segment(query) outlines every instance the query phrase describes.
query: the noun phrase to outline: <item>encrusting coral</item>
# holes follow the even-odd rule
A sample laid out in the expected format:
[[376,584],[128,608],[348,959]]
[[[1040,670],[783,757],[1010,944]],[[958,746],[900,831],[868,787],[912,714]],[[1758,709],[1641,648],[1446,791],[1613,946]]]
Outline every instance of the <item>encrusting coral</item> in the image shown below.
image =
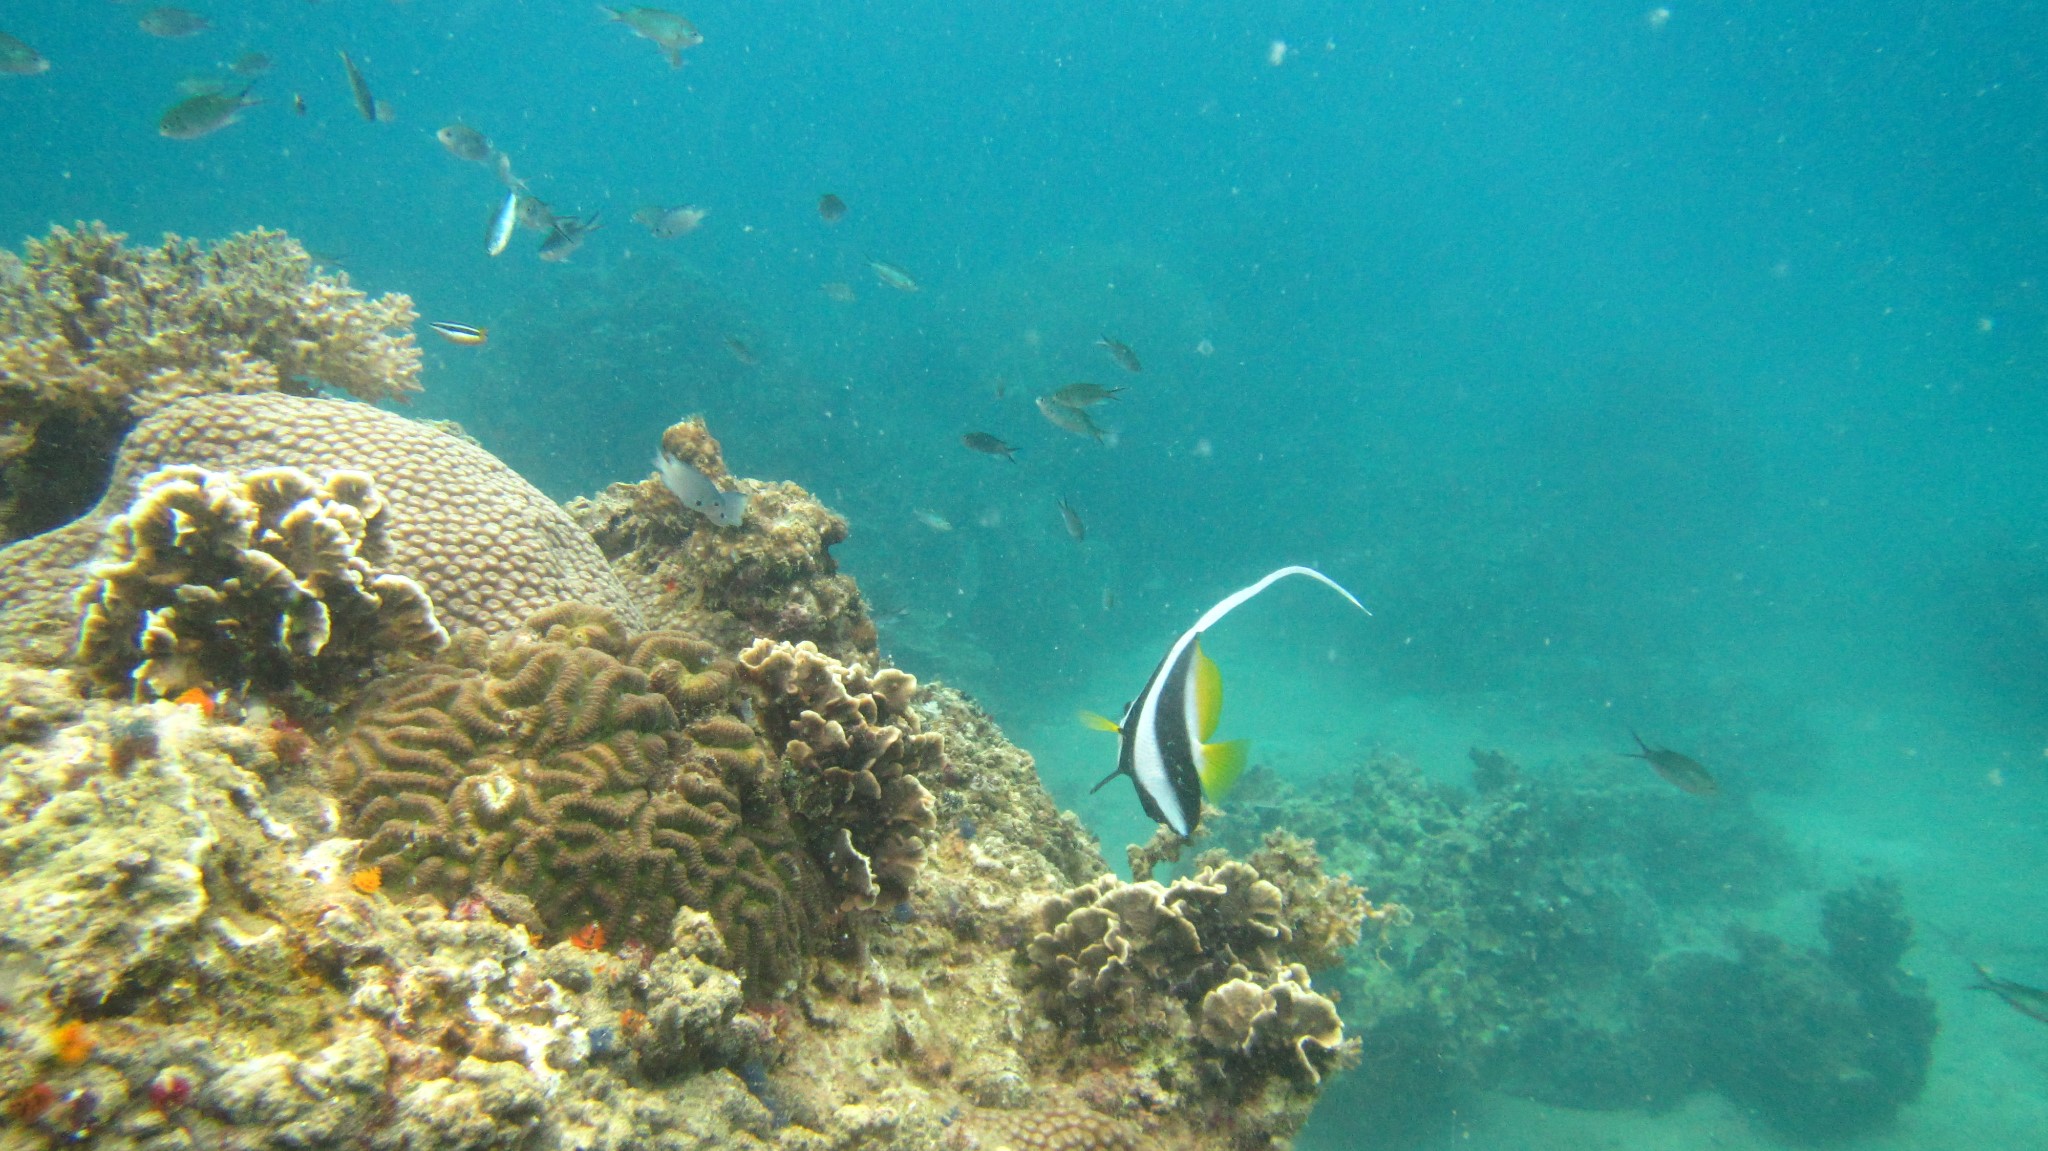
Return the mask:
[[785,785],[799,823],[810,831],[813,853],[824,860],[847,909],[894,905],[908,897],[925,854],[924,834],[934,825],[934,798],[918,776],[942,771],[944,755],[941,737],[924,732],[910,705],[918,686],[915,678],[894,668],[873,672],[833,660],[808,641],[795,645],[761,639],[738,657],[745,676],[761,695],[760,722],[788,767]]
[[370,672],[381,657],[395,653],[432,654],[449,641],[423,588],[407,577],[376,570],[389,554],[386,502],[369,474],[335,470],[320,481],[295,468],[271,468],[239,475],[180,465],[150,474],[130,508],[107,525],[108,557],[96,565],[84,593],[79,659],[103,685],[168,698],[195,687],[281,692],[294,686],[316,691]]
[[349,720],[333,773],[351,831],[365,840],[362,859],[380,868],[387,888],[433,894],[450,907],[473,898],[551,938],[596,925],[602,937],[619,943],[657,939],[681,906],[710,912],[750,982],[767,991],[794,977],[819,921],[823,880],[789,824],[753,729],[737,717],[740,701],[733,671],[703,642],[674,631],[633,635],[608,611],[572,604],[536,613],[521,632],[492,642],[474,631],[461,636],[442,662],[378,683]]
[[301,246],[283,233],[258,229],[207,247],[172,235],[156,248],[130,248],[102,224],[80,224],[28,243],[24,255],[0,254],[0,540],[19,538],[57,525],[92,506],[113,447],[135,421],[166,404],[190,395],[336,388],[366,400],[399,399],[418,389],[419,353],[408,327],[418,318],[408,297],[394,293],[371,299],[339,275],[324,275]]
[[639,609],[587,535],[553,502],[484,449],[436,427],[364,403],[269,394],[204,396],[182,400],[140,422],[122,443],[114,475],[97,509],[75,522],[0,549],[0,657],[49,663],[67,656],[76,633],[75,596],[111,519],[128,508],[140,479],[164,467],[185,464],[221,471],[290,466],[318,475],[339,468],[373,474],[389,510],[390,554],[382,569],[414,579],[426,589],[444,627],[508,631],[548,604],[571,600],[604,606],[635,628],[644,626]]
[[661,450],[704,473],[715,484],[750,496],[745,521],[734,527],[718,526],[681,504],[656,476],[633,484],[615,483],[597,496],[572,500],[565,509],[584,527],[646,606],[651,623],[704,636],[733,651],[760,637],[795,642],[808,640],[838,659],[876,664],[876,631],[852,578],[840,574],[829,549],[849,536],[847,523],[795,484],[736,479],[726,469],[719,444],[696,417],[673,425],[662,434]]

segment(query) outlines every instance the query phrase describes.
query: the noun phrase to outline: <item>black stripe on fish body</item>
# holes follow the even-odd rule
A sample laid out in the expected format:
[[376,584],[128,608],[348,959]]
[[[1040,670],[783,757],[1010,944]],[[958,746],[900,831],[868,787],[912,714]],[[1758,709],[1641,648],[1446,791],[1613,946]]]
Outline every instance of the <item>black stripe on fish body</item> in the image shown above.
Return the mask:
[[[1187,642],[1172,665],[1163,667],[1164,676],[1159,676],[1156,697],[1150,700],[1154,716],[1155,740],[1159,756],[1188,825],[1184,834],[1192,834],[1198,825],[1201,813],[1202,795],[1196,735],[1189,727],[1187,701],[1194,688],[1192,673],[1199,642],[1198,637]],[[1159,822],[1170,824],[1147,795],[1147,811]]]

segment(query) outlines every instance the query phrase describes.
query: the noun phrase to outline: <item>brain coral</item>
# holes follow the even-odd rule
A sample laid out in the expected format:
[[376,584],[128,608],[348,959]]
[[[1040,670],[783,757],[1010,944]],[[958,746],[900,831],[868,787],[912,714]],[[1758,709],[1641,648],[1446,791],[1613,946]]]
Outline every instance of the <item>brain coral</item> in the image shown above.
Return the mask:
[[0,550],[0,564],[11,576],[0,588],[0,653],[47,663],[62,658],[70,644],[76,612],[72,596],[88,577],[83,570],[114,515],[129,506],[137,479],[170,464],[190,464],[220,471],[287,465],[317,472],[340,467],[374,474],[390,510],[390,555],[383,569],[415,579],[426,589],[444,625],[508,632],[528,614],[552,603],[573,599],[605,607],[636,627],[640,614],[586,534],[555,504],[482,448],[432,426],[362,403],[268,394],[195,396],[172,405],[139,423],[124,442],[106,495],[91,516]]
[[744,522],[734,527],[717,526],[682,505],[656,477],[633,484],[614,484],[595,497],[572,500],[567,508],[651,607],[651,618],[662,626],[683,628],[735,651],[757,637],[812,642],[839,659],[876,663],[876,631],[853,579],[840,574],[829,549],[848,537],[847,523],[796,484],[732,479],[724,464],[720,447],[697,418],[676,423],[662,434],[661,449],[696,468],[721,485],[751,497]]
[[809,643],[791,644],[761,639],[739,657],[745,676],[762,694],[761,722],[790,769],[785,782],[801,824],[809,830],[813,849],[834,877],[846,909],[898,903],[908,896],[925,853],[924,835],[934,824],[933,797],[918,778],[918,772],[937,772],[943,765],[942,737],[924,733],[910,704],[918,686],[914,677],[892,668],[869,674],[864,668],[839,663]]
[[733,677],[715,661],[711,645],[677,632],[632,635],[611,613],[572,603],[535,614],[521,632],[490,641],[474,631],[457,640],[442,663],[377,683],[349,722],[334,770],[351,833],[365,839],[362,858],[381,867],[386,889],[427,891],[450,903],[473,896],[545,933],[564,934],[596,922],[612,942],[662,940],[680,906],[709,912],[757,991],[772,991],[794,976],[820,910],[824,882],[789,826],[753,730],[733,713],[739,705]]
[[84,598],[79,657],[103,683],[171,697],[192,686],[318,687],[370,669],[381,655],[393,652],[431,653],[449,642],[425,593],[414,580],[374,569],[389,553],[387,506],[370,475],[351,471],[330,471],[322,484],[296,468],[269,468],[242,475],[177,465],[146,476],[134,505],[108,524],[109,558],[96,565]]
[[367,400],[397,399],[418,390],[419,352],[408,329],[417,317],[408,298],[394,293],[373,300],[349,285],[346,276],[319,274],[305,250],[281,232],[258,230],[233,237],[209,248],[172,236],[156,249],[128,249],[121,236],[96,223],[54,228],[46,240],[29,242],[23,257],[0,252],[0,539],[21,537],[58,524],[90,507],[114,444],[136,419],[184,395],[337,388]]

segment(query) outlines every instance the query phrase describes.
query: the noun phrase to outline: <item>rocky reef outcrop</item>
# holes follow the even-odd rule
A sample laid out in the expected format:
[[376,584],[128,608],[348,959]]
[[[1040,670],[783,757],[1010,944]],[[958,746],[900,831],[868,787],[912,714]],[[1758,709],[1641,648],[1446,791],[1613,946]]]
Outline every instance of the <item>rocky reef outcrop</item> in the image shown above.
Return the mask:
[[154,248],[133,248],[101,224],[80,224],[29,242],[23,255],[0,254],[0,542],[52,528],[86,511],[98,499],[113,447],[137,420],[183,396],[311,390],[325,385],[365,400],[398,399],[418,390],[419,352],[408,329],[417,317],[408,298],[395,293],[372,299],[349,285],[346,275],[321,273],[301,246],[281,232],[256,230],[207,246],[173,236]]

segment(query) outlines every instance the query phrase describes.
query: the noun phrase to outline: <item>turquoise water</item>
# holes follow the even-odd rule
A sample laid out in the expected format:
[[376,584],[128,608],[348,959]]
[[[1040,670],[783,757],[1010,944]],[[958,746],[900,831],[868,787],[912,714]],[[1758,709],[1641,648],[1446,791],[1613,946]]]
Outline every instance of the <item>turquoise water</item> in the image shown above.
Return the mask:
[[[1284,562],[1313,563],[1358,591],[1378,614],[1366,621],[1313,585],[1284,586],[1234,616],[1208,643],[1232,689],[1224,734],[1254,738],[1258,761],[1303,780],[1385,750],[1460,780],[1468,745],[1504,746],[1537,767],[1626,751],[1630,727],[1697,755],[1784,828],[1825,880],[1876,871],[1902,879],[1944,1025],[1926,1095],[1865,1147],[2048,1146],[2048,1029],[1966,988],[1970,959],[2047,984],[2048,552],[2044,546],[2048,220],[2041,5],[1102,5],[691,5],[705,39],[680,70],[586,4],[249,0],[200,6],[217,27],[187,41],[152,40],[118,4],[11,5],[0,24],[54,62],[41,77],[0,76],[0,233],[13,243],[59,221],[99,218],[139,239],[284,227],[370,290],[412,293],[424,317],[490,327],[482,350],[429,343],[421,414],[455,419],[559,499],[641,475],[663,424],[702,411],[740,474],[798,480],[850,518],[842,558],[884,614],[883,646],[908,668],[974,692],[1039,759],[1048,785],[1116,847],[1149,831],[1126,786],[1087,793],[1114,753],[1071,714],[1122,705],[1169,643],[1207,604]],[[1668,1113],[1572,1112],[1486,1095],[1461,1116],[1455,1146],[1773,1146],[1735,1111],[1703,1094]],[[482,237],[503,192],[489,172],[444,153],[432,132],[457,117],[487,133],[558,212],[603,212],[604,227],[565,265],[538,262],[530,232],[494,261]],[[155,133],[179,83],[248,47],[275,57],[242,123],[194,142]],[[1067,435],[1039,417],[1031,397],[1076,379],[1131,388],[1101,411],[1113,447]],[[657,241],[627,219],[644,203],[708,207],[700,231]],[[347,49],[396,119],[366,124],[351,107],[335,50]],[[958,445],[978,429],[1017,445],[1015,466]],[[1145,371],[1128,375],[1092,342],[1105,334],[1135,346]],[[901,265],[923,286],[912,295],[876,283],[869,259]],[[1318,1118],[1326,1145],[1358,1145],[1340,1110]],[[1064,497],[1085,517],[1088,539],[1069,539],[1054,503]],[[1791,895],[1774,926],[1791,933],[1811,909]],[[828,190],[852,209],[832,226],[813,207]]]

